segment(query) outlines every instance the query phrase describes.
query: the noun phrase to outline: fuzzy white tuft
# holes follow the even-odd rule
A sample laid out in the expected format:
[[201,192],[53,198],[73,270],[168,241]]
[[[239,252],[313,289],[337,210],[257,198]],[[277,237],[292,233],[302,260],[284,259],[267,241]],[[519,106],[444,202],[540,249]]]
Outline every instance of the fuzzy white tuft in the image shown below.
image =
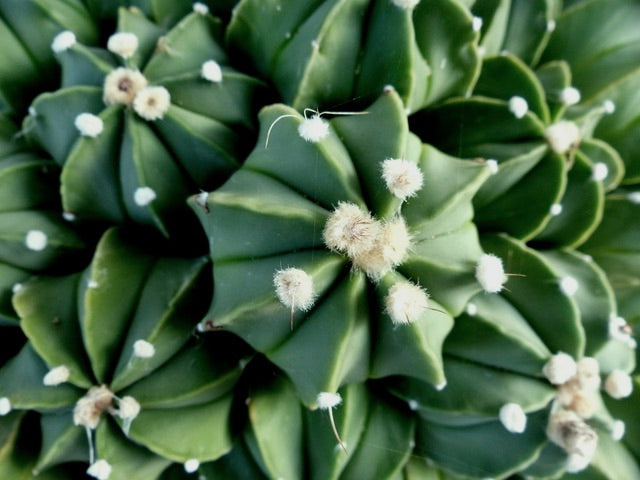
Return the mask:
[[23,284],[21,283],[15,283],[12,287],[11,289],[14,294],[18,292],[23,289]]
[[492,175],[496,175],[499,171],[499,163],[494,159],[487,159],[485,163],[488,167],[491,174]]
[[94,138],[101,134],[104,128],[104,124],[101,118],[97,116],[90,113],[82,113],[77,115],[74,121],[74,124],[76,128],[82,136]]
[[523,118],[525,116],[529,109],[526,99],[520,96],[514,96],[510,98],[508,103],[509,109],[514,116],[519,119]]
[[119,400],[117,413],[119,417],[125,420],[131,420],[135,419],[138,415],[141,409],[139,402],[134,398],[130,396],[126,396]]
[[91,429],[95,429],[99,422],[102,413],[110,408],[112,404],[113,394],[109,388],[104,385],[100,386],[95,386],[90,388],[87,393],[76,402],[73,413],[73,420],[75,425],[82,426]]
[[492,293],[496,293],[501,291],[506,279],[502,262],[500,258],[492,254],[483,254],[480,258],[476,266],[475,273],[475,277],[485,292]]
[[470,316],[474,316],[478,313],[478,309],[476,304],[469,302],[466,306],[465,310],[466,314]]
[[579,103],[581,99],[581,94],[579,90],[575,87],[569,86],[561,90],[560,95],[560,100],[563,104],[567,106],[571,106]]
[[555,203],[553,205],[552,203],[550,210],[550,214],[553,216],[557,216],[561,214],[563,210],[563,206],[561,204]]
[[579,288],[579,283],[574,277],[570,276],[565,276],[560,279],[560,291],[567,296],[572,296],[576,294]]
[[546,363],[543,368],[543,374],[549,381],[551,383],[555,385],[560,385],[571,379],[577,373],[577,365],[574,359],[566,353],[562,352],[559,352],[552,356]]
[[597,359],[592,357],[584,357],[576,362],[576,379],[581,389],[588,392],[597,392],[601,386],[600,369],[599,364]]
[[299,125],[298,130],[300,137],[309,142],[316,143],[322,140],[330,134],[329,123],[321,118],[317,113],[310,118],[306,119]]
[[76,220],[76,216],[75,214],[71,212],[66,211],[62,213],[62,216],[65,221],[71,222]]
[[112,468],[110,464],[104,459],[100,459],[93,463],[87,470],[87,474],[99,480],[108,480],[111,474]]
[[337,207],[329,217],[324,227],[323,234],[323,238],[326,246],[331,250],[346,254],[352,258],[359,254],[369,251],[374,247],[382,229],[382,225],[371,216],[370,213],[363,210],[356,205],[348,202],[340,202]]
[[622,370],[613,370],[606,378],[604,384],[604,388],[608,395],[615,399],[621,399],[630,396],[633,390],[633,382],[631,376]]
[[423,174],[419,167],[413,163],[403,159],[385,159],[382,164],[382,176],[389,191],[395,196],[404,202],[408,197],[413,197],[423,187]]
[[400,8],[405,9],[411,9],[418,5],[419,1],[421,0],[391,0],[394,5]]
[[326,410],[331,409],[336,406],[342,402],[342,398],[339,393],[322,392],[318,394],[316,401],[318,406],[322,410]]
[[192,473],[196,472],[199,468],[200,464],[199,460],[192,458],[193,459],[189,459],[184,463],[183,467],[186,473]]
[[632,330],[624,318],[611,313],[608,323],[608,330],[610,338],[620,341],[626,344],[631,348],[635,349],[637,345],[635,340],[632,336]]
[[480,32],[481,29],[483,24],[483,20],[481,17],[475,16],[472,19],[472,30],[475,32]]
[[135,190],[134,195],[134,201],[137,205],[142,207],[148,205],[155,200],[157,196],[155,192],[152,188],[145,186],[139,187]]
[[48,242],[48,238],[46,234],[40,230],[29,230],[25,237],[25,244],[28,249],[35,251],[40,251],[44,250],[47,246]]
[[556,21],[553,19],[549,19],[546,24],[546,30],[549,32],[553,32],[556,28]]
[[46,386],[56,386],[61,384],[67,382],[70,376],[70,372],[68,367],[64,365],[60,365],[49,370],[47,374],[43,378],[43,384]]
[[209,9],[207,5],[201,2],[195,2],[192,7],[194,12],[201,15],[206,15],[209,13]]
[[527,417],[521,406],[515,403],[507,403],[501,407],[499,414],[499,418],[506,430],[512,433],[522,433],[525,431],[527,423]]
[[435,387],[437,391],[441,391],[445,389],[447,385],[447,381],[446,380],[440,383],[435,385]]
[[567,451],[567,453],[580,455],[589,461],[593,458],[598,442],[598,434],[574,412],[565,410],[559,410],[551,414],[547,428],[547,435],[550,440]]
[[315,299],[312,277],[303,270],[296,268],[289,268],[280,270],[275,273],[273,279],[276,295],[282,304],[294,310],[298,310],[307,311],[313,306]]
[[133,347],[133,352],[134,356],[138,358],[147,359],[151,358],[155,355],[156,351],[154,345],[148,341],[141,339],[139,339],[134,342]]
[[550,147],[555,153],[562,154],[566,153],[570,150],[578,145],[581,139],[581,134],[579,128],[574,122],[562,120],[551,125],[545,129],[545,137]]
[[419,408],[419,404],[417,400],[413,399],[409,399],[407,402],[409,408],[413,411],[417,411]]
[[10,401],[8,397],[1,397],[0,400],[0,416],[4,416],[8,414],[12,411],[12,406]]
[[626,426],[624,421],[620,420],[615,420],[612,425],[611,430],[611,434],[612,438],[616,441],[620,441],[624,436],[626,431]]
[[215,83],[220,83],[223,79],[222,75],[222,71],[220,65],[214,60],[207,60],[202,64],[200,73],[202,78],[208,81]]
[[149,86],[140,90],[136,95],[133,102],[133,107],[135,111],[139,116],[148,121],[154,121],[162,118],[169,108],[171,104],[170,92],[165,87],[159,86]]
[[578,473],[586,469],[589,465],[592,459],[586,456],[577,453],[573,453],[568,455],[567,460],[565,464],[565,469],[568,473],[573,474]]
[[603,181],[607,178],[609,174],[609,170],[607,164],[600,162],[598,162],[593,165],[592,174],[592,179],[595,181]]
[[428,295],[424,289],[410,282],[401,281],[396,283],[390,288],[385,300],[385,305],[387,313],[395,325],[409,324],[419,319],[428,310]]
[[606,100],[603,102],[603,106],[605,113],[609,114],[613,114],[616,110],[616,106],[614,102],[610,100]]
[[110,36],[107,43],[107,49],[125,59],[132,57],[137,51],[139,43],[138,38],[134,33],[124,32],[119,32]]
[[636,191],[628,193],[626,197],[629,202],[636,204],[640,204],[640,191]]
[[55,36],[51,44],[51,48],[54,53],[60,53],[65,51],[72,47],[77,42],[76,37],[74,33],[70,31],[66,30],[59,33]]
[[128,105],[132,103],[138,92],[148,85],[147,79],[137,70],[121,67],[119,67],[110,72],[105,78],[103,90],[103,100],[107,105],[114,104],[123,104]]

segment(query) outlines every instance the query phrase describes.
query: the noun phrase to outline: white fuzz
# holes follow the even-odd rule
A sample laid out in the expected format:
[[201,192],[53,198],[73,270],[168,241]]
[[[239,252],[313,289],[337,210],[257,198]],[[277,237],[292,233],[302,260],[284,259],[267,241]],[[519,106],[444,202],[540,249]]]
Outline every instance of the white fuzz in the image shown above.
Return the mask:
[[371,249],[358,254],[352,257],[353,265],[358,268],[364,271],[372,280],[377,281],[383,276],[397,266],[404,262],[407,256],[411,243],[411,238],[403,218],[399,216],[382,225],[380,233]]
[[73,419],[75,425],[86,427],[90,429],[95,429],[99,422],[102,413],[111,407],[113,397],[113,393],[104,385],[91,387],[86,394],[77,401],[74,408]]
[[415,399],[411,399],[406,403],[408,403],[408,407],[413,411],[417,411],[419,407],[419,403]]
[[560,95],[560,100],[563,104],[567,106],[571,106],[579,103],[581,99],[581,94],[579,90],[575,87],[569,86],[561,90]]
[[390,288],[385,300],[386,311],[392,321],[396,325],[409,324],[419,319],[425,313],[428,308],[428,295],[424,289],[410,282],[401,281],[396,283]]
[[447,381],[446,380],[436,385],[435,386],[435,387],[437,391],[441,391],[445,389],[447,385]]
[[592,392],[596,392],[599,390],[601,383],[599,363],[594,357],[582,357],[576,364],[577,369],[576,378],[579,385],[582,390]]
[[604,384],[604,388],[608,395],[615,399],[621,399],[630,396],[633,390],[633,381],[629,374],[621,370],[613,370],[606,378]]
[[214,60],[207,60],[202,64],[201,69],[201,77],[211,82],[218,83],[222,82],[222,71],[220,65]]
[[567,296],[571,296],[575,295],[579,288],[579,283],[574,277],[570,276],[565,276],[560,279],[560,290]]
[[87,470],[87,474],[99,480],[107,480],[111,474],[112,468],[110,464],[106,460],[102,459],[93,463]]
[[26,233],[25,239],[25,244],[28,249],[35,251],[41,251],[45,249],[48,243],[48,239],[47,235],[43,232],[39,230],[31,230]]
[[36,117],[37,115],[37,111],[33,105],[30,105],[28,108],[28,114],[33,117]]
[[527,417],[521,406],[515,403],[507,403],[501,407],[499,414],[499,418],[505,429],[512,433],[522,433],[525,431],[527,422]]
[[573,453],[568,456],[565,466],[565,470],[569,473],[577,473],[582,471],[588,467],[591,461],[591,458],[582,455],[578,453]]
[[470,302],[470,303],[467,304],[465,310],[467,315],[471,316],[475,316],[477,314],[478,310],[476,304]]
[[101,118],[97,116],[90,113],[82,113],[75,117],[74,124],[76,128],[82,136],[94,138],[98,136],[102,132],[104,128],[104,124]]
[[199,460],[193,458],[186,461],[183,466],[186,473],[192,473],[196,472],[199,468],[200,464]]
[[60,53],[65,51],[72,47],[76,42],[76,37],[74,33],[67,30],[68,31],[63,31],[57,34],[52,41],[51,48],[54,53]]
[[137,205],[142,207],[150,204],[154,200],[155,200],[157,196],[154,190],[149,187],[146,186],[142,187],[138,187],[134,193],[134,200]]
[[503,285],[506,281],[502,260],[498,257],[492,254],[483,254],[480,258],[476,266],[475,273],[475,277],[485,291],[489,293],[496,293],[501,291]]
[[509,103],[509,109],[514,116],[519,119],[523,118],[529,109],[527,101],[523,97],[519,96],[514,96],[510,98]]
[[561,214],[563,210],[563,206],[561,204],[555,203],[553,205],[552,203],[550,210],[550,214],[553,216],[557,216]]
[[171,103],[170,94],[166,88],[161,86],[149,86],[140,90],[136,95],[133,102],[133,107],[136,113],[145,120],[154,121],[162,118],[169,108]]
[[5,397],[1,397],[0,400],[0,416],[4,416],[10,413],[12,409],[12,406],[10,401],[9,398]]
[[146,87],[148,83],[146,78],[137,70],[119,67],[108,74],[105,78],[103,90],[103,101],[108,105],[118,103],[128,105],[132,103],[139,91]]
[[206,15],[209,13],[209,9],[207,5],[203,3],[199,2],[195,2],[192,7],[194,12],[201,15]]
[[609,175],[609,171],[608,167],[605,163],[600,162],[593,164],[592,177],[593,181],[602,181],[606,179]]
[[392,0],[392,3],[396,6],[400,8],[407,9],[411,9],[415,7],[419,2],[421,0]]
[[635,349],[637,345],[635,340],[632,336],[632,330],[624,318],[623,318],[612,313],[609,317],[608,328],[609,335],[612,339],[620,341],[626,344],[631,348]]
[[206,209],[208,208],[207,204],[209,193],[210,192],[202,191],[200,193],[196,195],[195,199],[197,204],[201,207]]
[[553,19],[549,19],[547,22],[546,26],[546,30],[549,32],[553,32],[556,28],[556,21]]
[[155,354],[156,350],[153,344],[143,339],[139,339],[134,342],[133,347],[133,352],[134,356],[140,358],[145,359],[152,358]]
[[610,100],[606,100],[603,102],[603,106],[605,113],[609,114],[613,114],[616,110],[616,106],[614,102]]
[[71,222],[76,220],[76,216],[75,214],[71,212],[66,211],[62,213],[62,216],[65,221],[67,221]]
[[341,253],[345,253],[352,258],[359,254],[369,251],[375,246],[377,240],[381,233],[382,225],[371,216],[370,213],[363,210],[354,204],[347,202],[340,202],[337,207],[329,217],[324,227],[323,234],[323,238],[326,246],[330,249]]
[[95,280],[94,279],[90,279],[87,284],[87,287],[91,289],[94,289],[99,287],[99,283]]
[[596,392],[581,390],[578,385],[572,380],[559,386],[556,397],[557,402],[566,409],[574,412],[580,417],[584,419],[591,418],[595,413],[598,407],[598,401]]
[[483,24],[483,20],[481,17],[475,16],[472,19],[472,30],[475,32],[479,32],[481,29]]
[[49,371],[43,378],[43,384],[46,386],[55,386],[59,385],[68,381],[70,374],[69,368],[64,365],[60,365],[49,370]]
[[382,164],[382,176],[389,191],[400,200],[405,201],[407,198],[415,196],[418,191],[423,187],[423,176],[422,172],[417,165],[406,160],[400,159],[386,159]]
[[322,392],[318,394],[316,401],[319,409],[323,410],[333,409],[332,408],[338,405],[342,402],[342,398],[339,393]]
[[547,435],[550,440],[564,449],[570,454],[577,454],[582,456],[589,460],[593,458],[597,446],[598,438],[597,433],[575,413],[567,410],[560,410],[551,414],[547,428]]
[[562,120],[551,125],[545,129],[545,137],[550,147],[555,153],[562,154],[567,152],[578,145],[581,139],[580,131],[578,127],[574,122]]
[[124,32],[119,32],[110,36],[107,43],[107,49],[125,59],[127,59],[133,56],[137,50],[139,43],[138,38],[134,33]]
[[135,419],[138,415],[141,409],[139,402],[134,398],[130,396],[126,396],[119,400],[117,413],[120,418],[124,420],[131,420]]
[[486,164],[488,167],[491,174],[492,175],[494,175],[498,173],[499,169],[499,165],[496,159],[488,159],[487,161],[486,159]]
[[312,307],[315,300],[312,277],[303,270],[296,268],[289,268],[275,272],[273,279],[276,295],[282,304],[294,310],[298,310],[307,311]]
[[317,113],[310,118],[303,120],[303,122],[299,125],[298,130],[300,137],[307,141],[314,143],[321,141],[328,136],[330,132],[329,127],[329,123],[321,118]]
[[13,285],[11,290],[13,291],[11,292],[15,294],[21,290],[22,290],[23,286],[21,283],[17,283]]
[[559,352],[552,356],[546,363],[543,368],[543,374],[548,379],[551,384],[560,385],[571,379],[577,373],[577,365],[574,359],[569,355],[563,352]]
[[640,191],[635,191],[628,194],[627,195],[627,200],[635,204],[640,204]]
[[612,438],[616,441],[620,441],[623,438],[626,431],[626,426],[623,420],[615,420],[612,425],[611,430],[611,434]]

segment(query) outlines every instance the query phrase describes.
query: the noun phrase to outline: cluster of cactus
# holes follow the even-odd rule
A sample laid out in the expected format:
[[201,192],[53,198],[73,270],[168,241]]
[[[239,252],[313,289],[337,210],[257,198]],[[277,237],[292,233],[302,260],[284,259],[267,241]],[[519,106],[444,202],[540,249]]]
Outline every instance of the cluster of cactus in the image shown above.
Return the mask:
[[167,0],[0,0],[0,359],[0,478],[132,480],[251,479],[431,480],[577,478],[619,480],[640,479],[640,390],[633,325],[640,320],[640,155],[635,147],[640,134],[640,4],[633,0],[234,0],[198,2]]

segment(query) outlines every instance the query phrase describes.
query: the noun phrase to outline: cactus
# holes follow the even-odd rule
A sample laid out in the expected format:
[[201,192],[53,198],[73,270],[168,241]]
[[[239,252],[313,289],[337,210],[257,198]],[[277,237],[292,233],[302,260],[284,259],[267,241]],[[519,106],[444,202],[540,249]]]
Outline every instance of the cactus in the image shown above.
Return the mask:
[[639,382],[633,326],[640,320],[638,242],[640,203],[636,151],[638,6],[633,0],[249,0],[213,2],[62,0],[1,1],[0,13],[0,127],[0,478],[147,480],[226,479],[462,479],[640,478]]

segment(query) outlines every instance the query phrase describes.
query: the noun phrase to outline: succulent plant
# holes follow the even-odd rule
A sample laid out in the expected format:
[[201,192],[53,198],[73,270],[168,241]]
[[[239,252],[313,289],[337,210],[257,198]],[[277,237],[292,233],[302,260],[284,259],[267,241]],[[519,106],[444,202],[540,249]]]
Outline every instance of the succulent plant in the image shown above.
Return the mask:
[[638,5],[634,0],[253,0],[212,2],[65,0],[5,0],[0,9],[0,139],[0,478],[135,480],[241,479],[430,480],[575,478],[625,480],[640,479],[639,381],[633,326],[640,320],[640,198],[636,157]]

